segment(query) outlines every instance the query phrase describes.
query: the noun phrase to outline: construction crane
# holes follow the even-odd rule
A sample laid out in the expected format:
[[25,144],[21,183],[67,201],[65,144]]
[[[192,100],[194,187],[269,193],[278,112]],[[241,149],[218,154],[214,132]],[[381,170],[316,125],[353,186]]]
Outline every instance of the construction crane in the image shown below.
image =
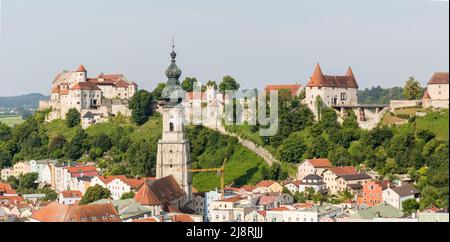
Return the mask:
[[216,172],[221,175],[220,176],[221,182],[220,180],[221,185],[221,189],[222,199],[224,199],[225,195],[225,165],[227,161],[227,159],[225,159],[223,163],[221,168],[214,168],[196,169],[191,169],[186,171],[195,173],[210,172]]

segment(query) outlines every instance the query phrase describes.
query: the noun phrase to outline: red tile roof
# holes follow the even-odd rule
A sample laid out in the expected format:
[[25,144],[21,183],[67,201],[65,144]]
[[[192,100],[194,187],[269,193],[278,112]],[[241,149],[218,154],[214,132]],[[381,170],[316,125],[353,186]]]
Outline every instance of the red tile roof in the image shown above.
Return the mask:
[[431,100],[431,97],[428,91],[429,90],[426,90],[422,99],[425,100]]
[[172,218],[172,222],[186,222],[190,223],[194,222],[194,221],[191,216],[184,214],[180,214],[176,215],[173,215]]
[[333,166],[331,162],[327,159],[322,159],[323,158],[319,159],[311,159],[307,160],[308,163],[315,168],[331,168]]
[[0,183],[0,193],[9,194],[17,194],[17,192],[7,183]]
[[132,222],[136,222],[140,223],[145,222],[145,223],[150,222],[162,222],[157,219],[152,217],[151,218],[137,219],[132,221]]
[[235,196],[221,200],[221,202],[230,202],[234,203],[238,202],[242,200],[241,196],[237,195],[238,196]]
[[345,175],[349,175],[358,174],[358,173],[355,167],[349,166],[345,167],[339,167],[329,168],[328,170],[332,172],[333,173],[338,176]]
[[74,85],[71,89],[72,90],[95,90],[99,91],[101,90],[98,86],[93,83],[89,82],[78,82],[78,83]]
[[302,85],[296,84],[293,84],[289,85],[269,85],[265,87],[265,92],[274,91],[288,90],[291,92],[292,96],[296,96],[300,88],[302,88]]
[[146,181],[136,194],[134,198],[136,201],[145,206],[154,205],[163,205],[180,198],[187,194],[182,190],[177,182],[173,176],[169,176],[153,181]]
[[319,64],[318,63],[312,77],[307,86],[308,87],[326,87],[349,88],[358,88],[358,85],[355,77],[351,68],[350,66],[349,68],[346,75],[344,76],[332,76],[324,75]]
[[117,212],[112,204],[94,204],[78,206],[70,206],[64,205],[57,203],[52,203],[47,206],[37,211],[33,214],[31,218],[38,221],[43,222],[121,222]]
[[268,205],[274,203],[277,199],[277,197],[273,196],[262,196],[259,201],[259,205]]
[[20,203],[25,202],[24,198],[20,196],[0,196],[0,203],[4,203],[7,202],[7,204],[16,204]]
[[86,68],[82,65],[81,64],[77,70],[77,72],[87,72]]
[[268,211],[290,211],[292,210],[286,207],[278,207],[280,208],[275,208]]
[[243,185],[245,186],[241,187],[241,189],[247,191],[247,192],[251,192],[257,188],[256,186],[250,185]]
[[438,73],[434,73],[433,77],[431,79],[428,83],[429,85],[436,84],[449,84],[449,72],[436,72]]
[[61,192],[61,193],[64,199],[65,198],[82,198],[83,196],[81,191],[65,191]]
[[275,181],[271,181],[265,180],[266,181],[262,181],[257,184],[256,187],[265,187],[267,188],[271,186],[275,183]]
[[71,175],[73,177],[79,177],[83,176],[88,177],[94,177],[98,175],[98,172],[96,167],[94,166],[76,166],[72,167],[65,167]]

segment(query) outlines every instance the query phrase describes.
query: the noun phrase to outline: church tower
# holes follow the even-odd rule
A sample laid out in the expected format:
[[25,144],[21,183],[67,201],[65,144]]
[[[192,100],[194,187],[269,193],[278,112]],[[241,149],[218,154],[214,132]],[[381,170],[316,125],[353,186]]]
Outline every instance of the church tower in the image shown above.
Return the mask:
[[171,54],[172,62],[166,72],[168,79],[167,86],[164,90],[162,95],[163,97],[160,104],[163,118],[163,128],[162,139],[159,141],[158,146],[156,173],[158,179],[172,175],[178,183],[182,189],[186,192],[188,201],[192,201],[192,179],[190,153],[190,142],[185,138],[184,129],[184,108],[180,101],[182,101],[181,96],[182,91],[179,85],[179,79],[181,75],[181,71],[176,64],[176,54],[174,50]]

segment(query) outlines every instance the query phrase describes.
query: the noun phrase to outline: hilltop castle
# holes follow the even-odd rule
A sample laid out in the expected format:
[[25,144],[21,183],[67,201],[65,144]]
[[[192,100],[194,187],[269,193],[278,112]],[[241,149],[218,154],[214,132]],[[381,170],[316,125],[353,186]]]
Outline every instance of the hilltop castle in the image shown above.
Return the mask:
[[85,128],[93,124],[105,121],[109,117],[121,114],[125,116],[130,116],[131,112],[128,108],[128,103],[138,89],[137,83],[129,82],[123,74],[117,74],[107,75],[103,73],[94,78],[89,78],[85,67],[82,65],[75,71],[64,71],[58,74],[52,83],[51,100],[40,103],[40,109],[50,108],[51,112],[48,117],[48,121],[59,119],[65,119],[67,113],[70,109],[74,108],[78,110],[82,117],[82,126]]

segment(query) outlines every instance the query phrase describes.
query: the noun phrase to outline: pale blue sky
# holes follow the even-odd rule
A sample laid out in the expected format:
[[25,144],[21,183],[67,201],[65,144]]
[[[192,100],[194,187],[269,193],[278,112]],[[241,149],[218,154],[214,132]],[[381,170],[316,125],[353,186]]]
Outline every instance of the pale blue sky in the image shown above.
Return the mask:
[[231,75],[241,82],[244,88],[262,88],[265,84],[296,83],[305,84],[313,71],[316,62],[320,62],[326,74],[344,74],[348,66],[352,66],[362,88],[378,85],[389,87],[401,85],[412,74],[425,84],[434,71],[448,71],[449,61],[449,2],[434,2],[422,0],[204,0],[40,0],[2,0],[0,50],[0,96],[35,92],[50,93],[50,84],[57,72],[66,69],[75,69],[83,62],[92,77],[101,72],[110,73],[122,73],[145,89],[153,89],[156,83],[166,80],[164,72],[169,63],[169,55],[172,36],[176,39],[179,65],[183,71],[183,77],[194,76],[204,82],[210,79],[218,81],[225,75]]

